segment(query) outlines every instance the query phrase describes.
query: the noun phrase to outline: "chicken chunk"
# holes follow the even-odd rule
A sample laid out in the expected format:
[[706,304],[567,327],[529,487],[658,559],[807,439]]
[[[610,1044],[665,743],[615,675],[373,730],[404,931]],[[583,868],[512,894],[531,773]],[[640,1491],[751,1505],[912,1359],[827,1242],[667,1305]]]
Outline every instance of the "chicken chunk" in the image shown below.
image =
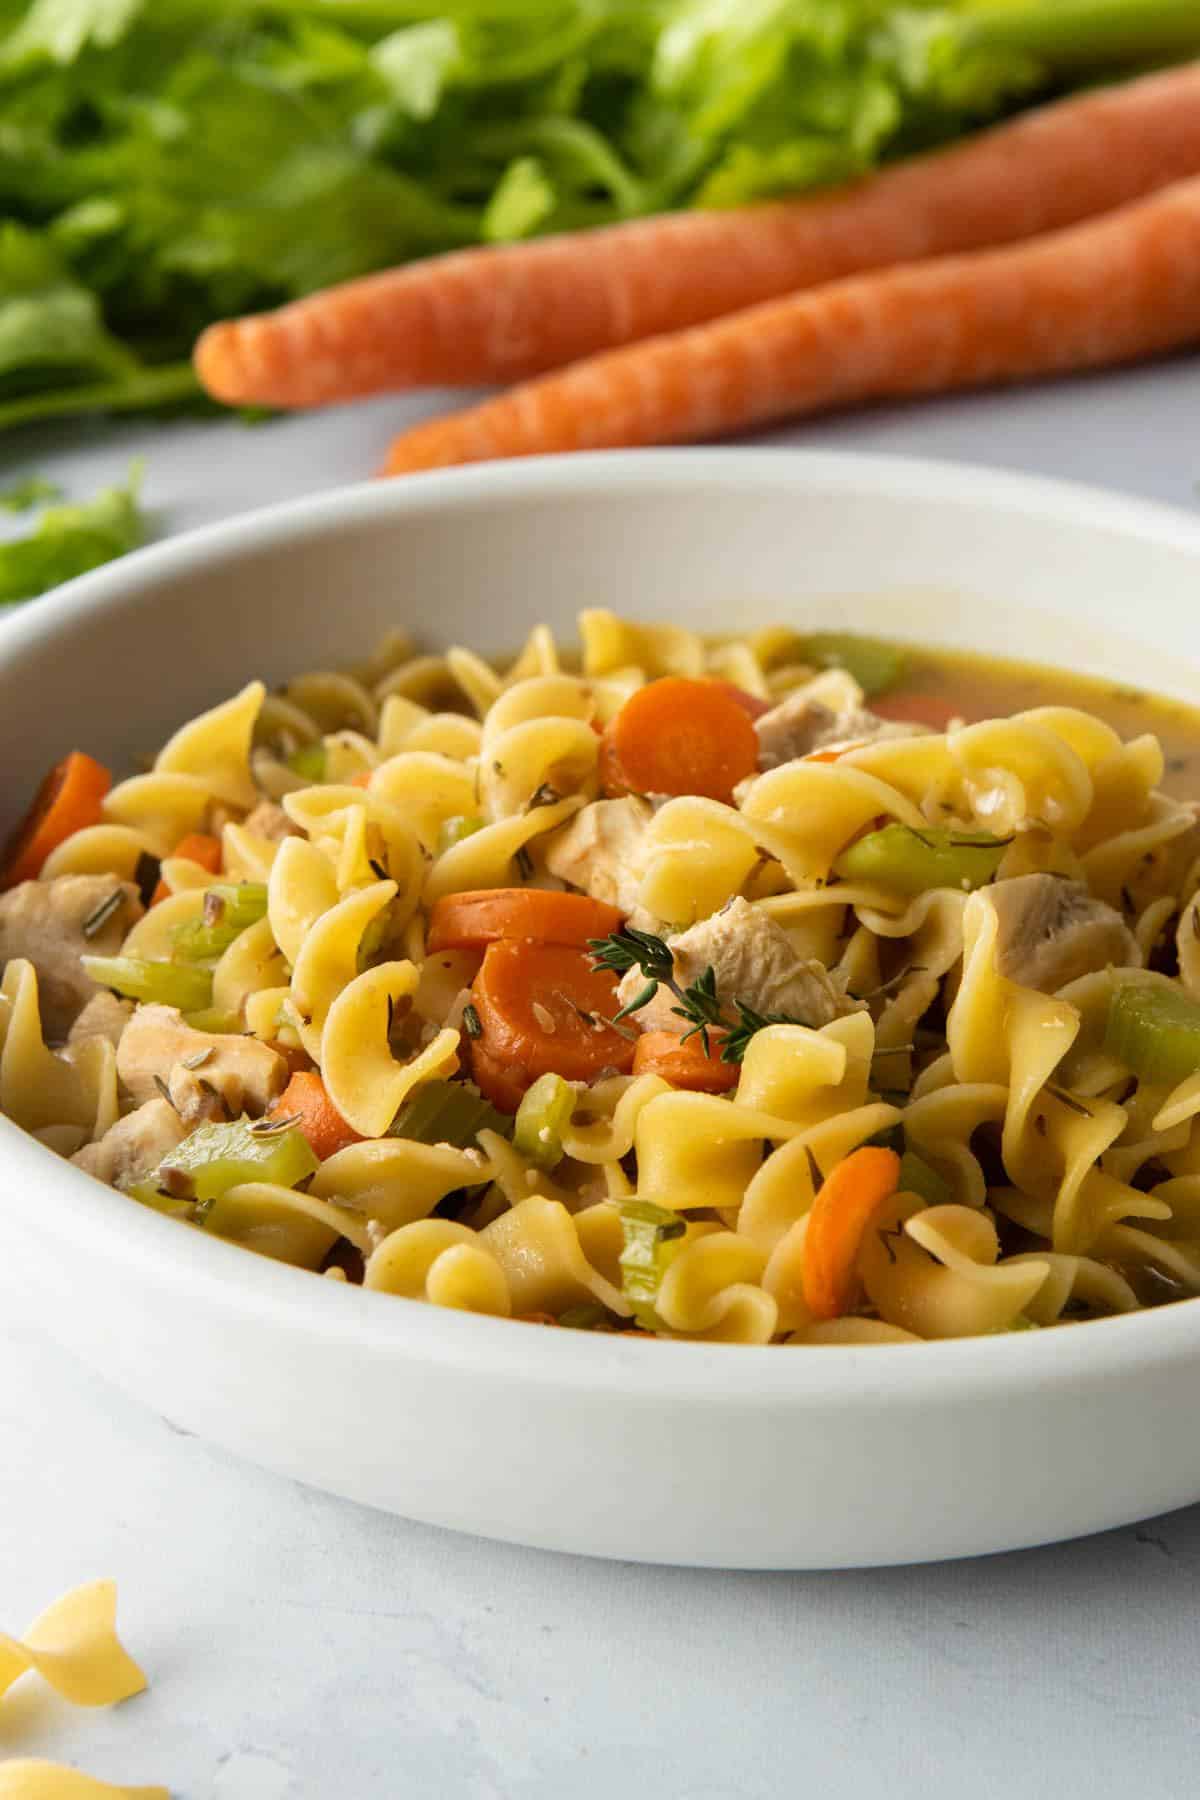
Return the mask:
[[[860,1003],[847,996],[820,962],[799,958],[784,931],[773,920],[739,896],[717,913],[667,941],[673,953],[675,977],[681,987],[690,986],[712,966],[718,997],[732,1018],[736,1000],[765,1016],[780,1014],[814,1029],[862,1008]],[[660,986],[655,998],[631,1017],[642,1029],[683,1033],[688,1024],[672,1010],[678,1003],[670,990]],[[646,985],[644,975],[636,968],[623,975],[618,991],[622,1006],[631,1002]]]
[[148,1175],[184,1138],[187,1128],[173,1107],[165,1098],[157,1096],[115,1123],[98,1142],[86,1146],[70,1158],[74,1163],[99,1179],[113,1185]]
[[204,1033],[188,1027],[177,1010],[160,1005],[139,1006],[118,1043],[117,1073],[134,1100],[142,1103],[161,1093],[160,1080],[186,1125],[194,1125],[207,1118],[263,1114],[279,1096],[287,1082],[286,1060],[261,1041],[248,1036]]
[[1135,940],[1118,911],[1092,896],[1083,884],[1040,873],[999,881],[986,891],[999,920],[995,962],[1000,975],[1016,984],[1052,993],[1086,973],[1110,965],[1123,966],[1137,960]]
[[809,753],[851,743],[875,743],[882,738],[914,738],[925,735],[925,725],[902,725],[887,718],[880,718],[862,705],[834,709],[811,693],[812,681],[759,718],[754,726],[759,742],[759,770],[776,769]]
[[126,934],[144,913],[135,884],[106,875],[67,875],[48,881],[27,881],[0,896],[0,970],[11,959],[26,958],[37,970],[43,1028],[49,1041],[61,1041],[98,988],[80,964],[82,954],[111,955],[118,951]]
[[638,798],[625,797],[590,803],[549,839],[545,860],[549,872],[600,901],[613,905],[630,915],[638,908],[638,891],[643,872],[641,857],[642,840],[653,809]]
[[276,842],[292,835],[301,835],[300,831],[281,807],[271,801],[262,801],[241,821],[246,831],[268,841]]
[[70,1028],[67,1039],[69,1048],[99,1037],[106,1038],[115,1048],[133,1013],[133,1002],[120,998],[108,989],[97,989]]

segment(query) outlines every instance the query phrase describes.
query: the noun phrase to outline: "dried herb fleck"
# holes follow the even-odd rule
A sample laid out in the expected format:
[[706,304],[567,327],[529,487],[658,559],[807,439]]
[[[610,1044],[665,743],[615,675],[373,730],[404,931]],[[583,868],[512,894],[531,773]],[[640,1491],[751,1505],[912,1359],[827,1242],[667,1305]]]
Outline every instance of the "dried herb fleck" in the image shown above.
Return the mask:
[[126,898],[124,889],[120,888],[114,890],[89,913],[82,923],[81,929],[84,937],[89,940],[98,935],[123,906]]

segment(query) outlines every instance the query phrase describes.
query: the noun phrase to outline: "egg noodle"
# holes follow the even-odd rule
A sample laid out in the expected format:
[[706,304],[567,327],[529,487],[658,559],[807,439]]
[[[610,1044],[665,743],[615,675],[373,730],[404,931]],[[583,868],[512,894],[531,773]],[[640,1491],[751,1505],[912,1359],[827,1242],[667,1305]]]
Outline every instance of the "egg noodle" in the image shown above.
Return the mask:
[[762,1344],[884,1344],[1044,1327],[1200,1293],[1200,832],[1193,807],[1162,795],[1163,753],[1153,735],[1126,742],[1091,712],[1062,705],[931,729],[865,697],[879,671],[779,627],[721,640],[590,611],[571,655],[540,625],[509,667],[462,648],[420,656],[399,633],[353,672],[313,672],[270,694],[259,680],[179,729],[145,772],[117,783],[0,901],[0,1111],[63,1156],[181,1224],[339,1281],[434,1305],[594,1330]]

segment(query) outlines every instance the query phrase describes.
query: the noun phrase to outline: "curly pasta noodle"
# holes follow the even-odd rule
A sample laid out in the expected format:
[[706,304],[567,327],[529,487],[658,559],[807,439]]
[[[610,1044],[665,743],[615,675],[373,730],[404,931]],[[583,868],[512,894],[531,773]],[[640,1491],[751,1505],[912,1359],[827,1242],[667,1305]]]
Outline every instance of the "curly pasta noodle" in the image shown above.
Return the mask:
[[[906,677],[892,648],[820,668],[803,634],[783,626],[718,637],[593,609],[580,615],[578,653],[538,624],[509,662],[464,644],[426,653],[399,631],[354,668],[308,670],[271,693],[258,678],[177,729],[150,766],[113,784],[92,815],[57,834],[37,880],[0,897],[0,1110],[56,1153],[188,1227],[397,1301],[612,1332],[759,1345],[871,1346],[1052,1327],[1200,1292],[1200,826],[1195,809],[1163,792],[1165,752],[1145,728],[1124,738],[1067,678],[1044,704],[981,711],[966,682],[921,727],[876,714],[854,670],[886,666],[902,700]],[[139,1676],[112,1636],[111,1592],[101,1583],[53,1608],[22,1641],[0,1639],[0,1689],[30,1666],[82,1703],[102,1703]],[[851,1228],[833,1203],[879,1150],[894,1152],[885,1194]],[[117,955],[92,961],[91,935],[125,903]],[[63,1795],[111,1792],[79,1775]]]
[[0,1633],[0,1698],[26,1671],[33,1671],[71,1703],[84,1707],[111,1706],[145,1690],[145,1675],[122,1646],[116,1632],[116,1585],[105,1579],[74,1588],[45,1610],[19,1639]]

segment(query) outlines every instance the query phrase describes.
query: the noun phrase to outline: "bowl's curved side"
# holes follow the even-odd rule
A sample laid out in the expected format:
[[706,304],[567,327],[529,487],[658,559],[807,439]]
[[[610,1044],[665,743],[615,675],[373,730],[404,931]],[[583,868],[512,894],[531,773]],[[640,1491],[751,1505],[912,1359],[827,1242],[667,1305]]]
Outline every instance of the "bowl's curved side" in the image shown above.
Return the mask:
[[130,766],[187,716],[259,670],[280,681],[304,668],[354,660],[398,622],[431,639],[504,652],[538,618],[570,631],[579,607],[608,606],[724,630],[803,609],[807,622],[1038,658],[1200,699],[1196,665],[1184,656],[1200,541],[1200,524],[1165,508],[1035,478],[906,460],[821,453],[701,450],[547,459],[377,483],[231,520],[142,551],[76,581],[4,622],[0,651],[7,779],[0,794],[0,829],[62,744],[62,718],[99,753]]
[[[1200,1492],[1200,1441],[1162,1422],[1188,1418],[1200,1366],[1200,1320],[1181,1341],[1155,1321],[1112,1320],[1079,1331],[1063,1367],[1027,1334],[987,1344],[821,1351],[632,1342],[452,1314],[330,1283],[284,1267],[244,1270],[251,1259],[233,1246],[204,1242],[202,1279],[162,1281],[164,1257],[178,1256],[179,1227],[161,1218],[136,1247],[110,1221],[76,1237],[59,1208],[41,1230],[24,1215],[5,1235],[5,1282],[20,1285],[42,1328],[170,1422],[277,1472],[421,1521],[544,1548],[641,1561],[744,1568],[834,1568],[961,1557],[1047,1542],[1128,1522],[1192,1501]],[[5,1198],[16,1182],[44,1186],[48,1154],[26,1139],[4,1150]],[[119,1196],[85,1193],[84,1199],[129,1210]]]
[[[651,1560],[767,1567],[830,1566],[972,1554],[1092,1530],[1188,1501],[1200,1494],[1200,1447],[1160,1427],[1191,1399],[1200,1362],[1200,1310],[1185,1306],[1068,1332],[899,1350],[788,1352],[543,1334],[316,1282],[143,1212],[77,1174],[0,1120],[0,1209],[7,1251],[0,1268],[59,1339],[177,1423],[283,1472],[418,1518],[551,1547]],[[723,627],[802,610],[806,620],[1042,657],[1197,697],[1195,666],[1183,655],[1200,556],[1200,527],[1154,508],[989,473],[845,457],[704,452],[673,456],[583,458],[371,488],[221,526],[100,572],[17,618],[0,638],[0,698],[8,773],[0,813],[15,813],[38,772],[72,740],[130,762],[188,715],[261,669],[274,676],[359,656],[385,627],[403,622],[431,638],[510,648],[537,617],[563,627],[585,603]]]

